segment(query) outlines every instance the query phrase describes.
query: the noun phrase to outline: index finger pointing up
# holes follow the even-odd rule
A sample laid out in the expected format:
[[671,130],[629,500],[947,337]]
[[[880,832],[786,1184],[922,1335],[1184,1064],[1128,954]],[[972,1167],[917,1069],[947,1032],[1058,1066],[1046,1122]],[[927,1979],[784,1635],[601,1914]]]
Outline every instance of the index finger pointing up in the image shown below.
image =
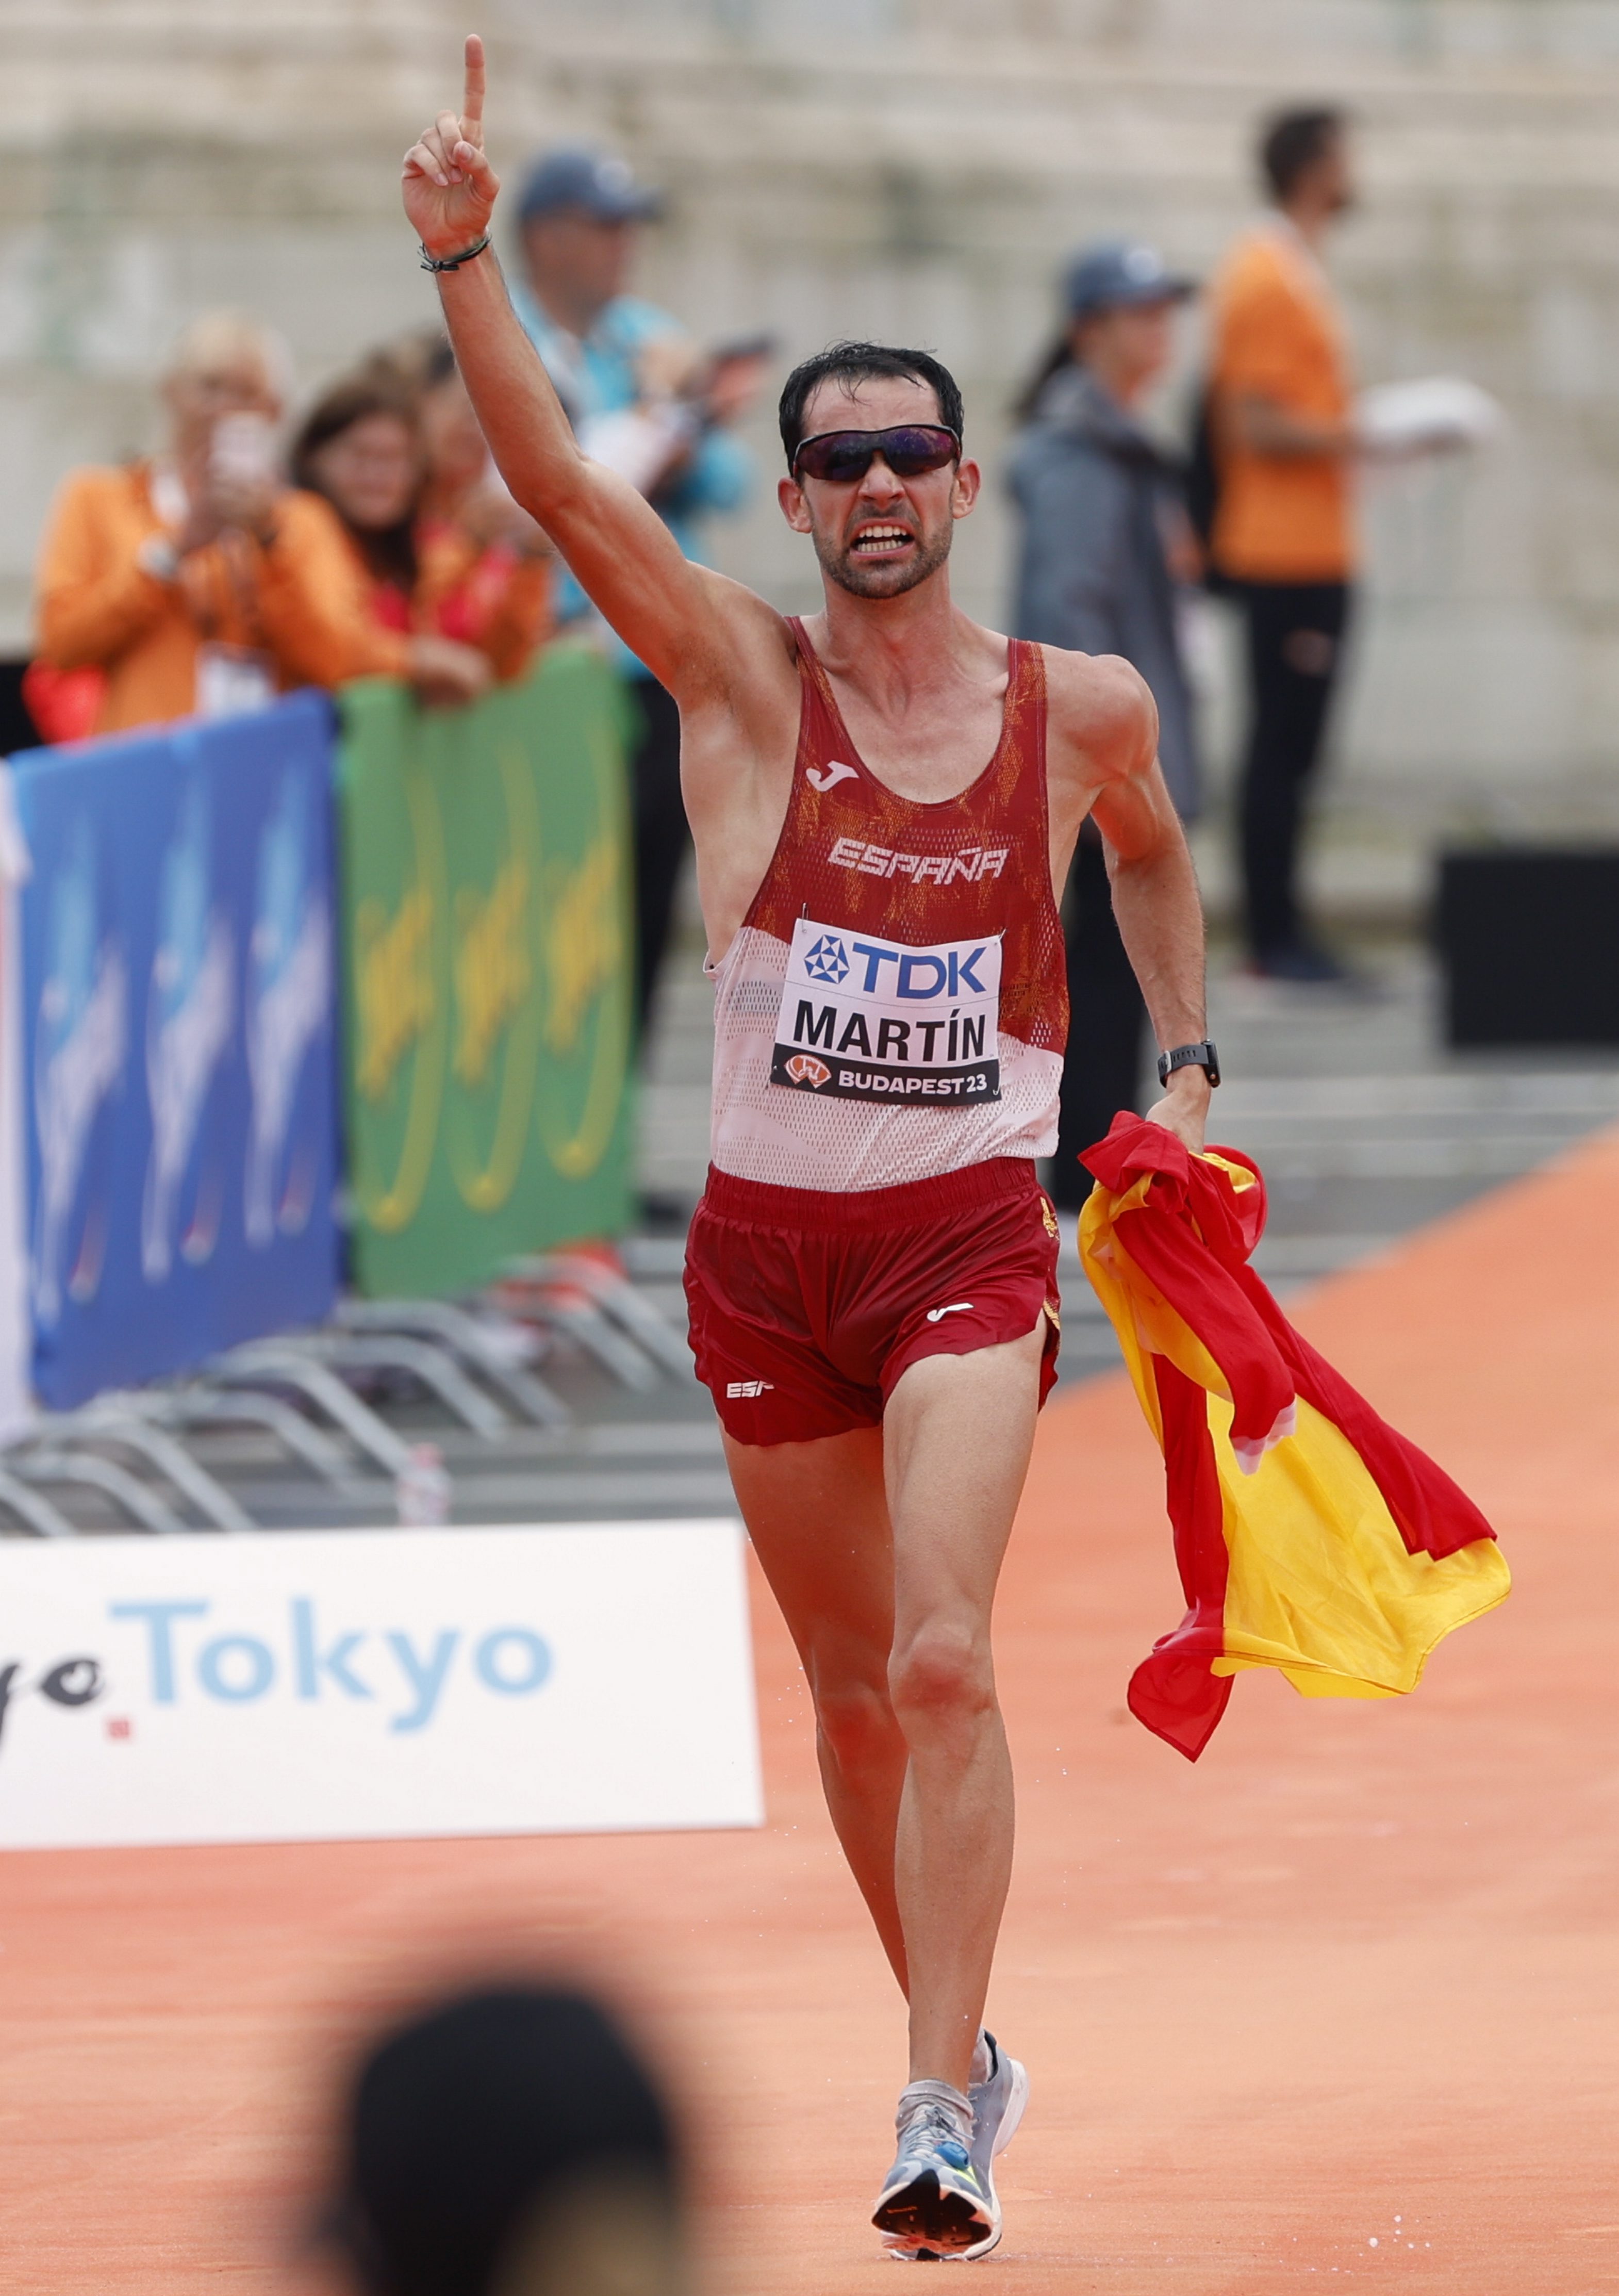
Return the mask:
[[468,36],[465,44],[465,74],[462,123],[466,140],[481,147],[486,81],[485,54],[481,38],[475,34]]

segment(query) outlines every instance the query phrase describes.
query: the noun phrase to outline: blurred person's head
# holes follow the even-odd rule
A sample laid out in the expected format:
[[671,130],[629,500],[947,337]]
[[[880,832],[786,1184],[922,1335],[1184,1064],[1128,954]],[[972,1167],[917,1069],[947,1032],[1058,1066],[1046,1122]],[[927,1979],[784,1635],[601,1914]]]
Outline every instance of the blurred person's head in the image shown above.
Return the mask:
[[423,388],[429,373],[437,373],[452,357],[446,332],[440,324],[415,329],[374,348],[352,373],[390,381],[397,388],[413,395]]
[[626,160],[584,147],[568,147],[547,153],[536,162],[521,186],[518,204],[519,230],[527,283],[549,317],[573,333],[585,336],[608,305],[624,292],[638,246],[641,226],[660,211],[659,196],[638,182]]
[[516,1986],[468,1996],[413,2019],[376,2045],[360,2068],[348,2103],[340,2196],[333,2228],[367,2296],[678,2296],[685,2283],[681,2161],[671,2115],[650,2074],[617,2026],[593,2002],[571,1991]]
[[323,496],[339,517],[373,578],[411,595],[418,573],[414,529],[422,481],[422,457],[415,400],[397,378],[375,369],[341,380],[329,388],[306,415],[294,442],[290,465],[294,485]]
[[1127,406],[1136,404],[1162,376],[1173,354],[1173,316],[1178,306],[1196,291],[1193,280],[1170,273],[1157,250],[1141,243],[1107,242],[1086,249],[1071,262],[1064,283],[1069,316],[1068,340],[1075,360],[1092,373],[1117,402]]
[[1034,419],[1052,377],[1075,366],[1084,368],[1119,406],[1130,408],[1144,398],[1164,373],[1174,352],[1173,323],[1176,308],[1196,291],[1196,282],[1170,271],[1157,250],[1143,243],[1108,241],[1092,244],[1072,258],[1062,278],[1066,324],[1018,397],[1013,412],[1022,420]]
[[[789,525],[812,537],[823,574],[836,586],[858,597],[900,596],[936,574],[948,559],[955,521],[970,513],[981,486],[978,465],[962,456],[963,400],[954,379],[936,358],[924,351],[851,341],[835,344],[797,366],[784,384],[779,408],[780,430],[790,472],[779,485],[779,501]],[[834,468],[817,475],[805,463],[806,446],[839,456],[847,435],[891,430],[910,433],[906,442],[893,441],[894,461],[878,450],[860,472],[854,467],[864,453],[857,438],[847,445],[848,475]]]
[[1268,193],[1276,205],[1304,226],[1320,227],[1354,205],[1355,193],[1346,119],[1341,111],[1329,105],[1292,109],[1273,117],[1265,126],[1258,149],[1259,164]]
[[487,478],[489,461],[487,444],[448,342],[441,341],[424,359],[418,385],[417,404],[421,437],[429,482],[437,503],[449,504],[480,486]]
[[173,345],[159,387],[169,416],[172,450],[183,463],[207,455],[217,423],[225,416],[249,414],[273,423],[280,419],[289,393],[290,364],[285,347],[274,332],[242,313],[223,310],[203,314],[189,324]]

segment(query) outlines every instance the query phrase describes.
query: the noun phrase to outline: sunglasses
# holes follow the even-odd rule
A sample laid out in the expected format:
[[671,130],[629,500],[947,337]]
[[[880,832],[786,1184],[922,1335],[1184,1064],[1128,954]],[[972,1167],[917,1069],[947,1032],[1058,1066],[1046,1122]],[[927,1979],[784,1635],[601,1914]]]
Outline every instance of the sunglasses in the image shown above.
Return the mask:
[[864,476],[875,458],[880,455],[896,478],[911,479],[941,469],[961,455],[961,441],[957,433],[944,426],[900,426],[879,430],[844,430],[817,434],[800,442],[790,463],[792,475],[840,483],[857,481]]

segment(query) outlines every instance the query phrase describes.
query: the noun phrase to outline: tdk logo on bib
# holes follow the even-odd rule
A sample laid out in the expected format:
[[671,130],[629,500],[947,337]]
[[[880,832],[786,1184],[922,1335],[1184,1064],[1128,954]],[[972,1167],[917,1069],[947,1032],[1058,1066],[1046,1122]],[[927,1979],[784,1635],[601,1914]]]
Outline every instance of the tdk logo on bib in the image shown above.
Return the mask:
[[969,1105],[999,1099],[998,1011],[1002,949],[998,936],[920,947],[869,939],[802,918],[796,923],[778,1018],[770,1081],[829,1097]]
[[804,969],[808,979],[816,982],[836,986],[846,978],[849,969],[848,956],[843,940],[834,934],[822,934],[805,954]]

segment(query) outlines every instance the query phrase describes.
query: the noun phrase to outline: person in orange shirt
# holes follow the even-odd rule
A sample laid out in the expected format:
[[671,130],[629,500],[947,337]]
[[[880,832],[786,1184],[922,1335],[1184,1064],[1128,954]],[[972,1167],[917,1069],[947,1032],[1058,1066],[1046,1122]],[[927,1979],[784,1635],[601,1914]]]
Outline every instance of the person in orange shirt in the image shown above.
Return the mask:
[[1319,254],[1329,226],[1353,203],[1351,159],[1342,115],[1327,108],[1287,112],[1269,125],[1259,156],[1275,205],[1230,251],[1213,284],[1210,417],[1218,486],[1209,550],[1216,582],[1240,603],[1247,619],[1251,718],[1240,798],[1240,842],[1249,955],[1257,972],[1283,980],[1326,983],[1344,979],[1343,966],[1310,935],[1300,911],[1296,879],[1306,790],[1316,765],[1347,625],[1356,558],[1350,463],[1357,449],[1345,332]]
[[274,436],[285,396],[284,357],[273,336],[240,315],[220,312],[200,317],[181,336],[162,386],[170,433],[163,452],[124,467],[76,471],[61,488],[42,548],[37,579],[37,659],[64,700],[61,674],[93,672],[100,685],[81,679],[79,718],[51,731],[110,733],[197,714],[216,717],[262,705],[279,692],[307,685],[332,687],[356,676],[397,668],[397,651],[380,644],[339,524],[325,503],[285,487],[277,467]]
[[[551,572],[545,539],[511,504],[512,519],[529,529],[521,547],[499,547],[456,514],[482,477],[487,458],[479,431],[478,470],[450,496],[440,483],[433,516],[422,515],[429,468],[423,436],[422,399],[380,364],[335,383],[307,415],[292,453],[296,482],[326,499],[340,521],[374,621],[411,652],[413,679],[429,699],[455,702],[474,699],[495,678],[514,678],[525,671],[550,627]],[[452,478],[459,472],[457,455],[450,455]],[[454,440],[464,462],[466,441]],[[446,460],[442,446],[434,470]]]

